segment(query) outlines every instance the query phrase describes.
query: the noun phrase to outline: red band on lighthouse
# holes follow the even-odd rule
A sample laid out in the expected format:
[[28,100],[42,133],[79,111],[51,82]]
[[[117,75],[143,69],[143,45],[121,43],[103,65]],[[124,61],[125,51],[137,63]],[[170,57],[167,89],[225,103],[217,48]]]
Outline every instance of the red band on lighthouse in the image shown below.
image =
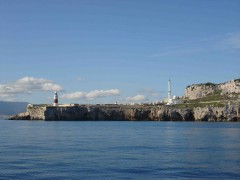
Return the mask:
[[58,95],[56,91],[54,94],[54,101],[53,106],[58,106]]

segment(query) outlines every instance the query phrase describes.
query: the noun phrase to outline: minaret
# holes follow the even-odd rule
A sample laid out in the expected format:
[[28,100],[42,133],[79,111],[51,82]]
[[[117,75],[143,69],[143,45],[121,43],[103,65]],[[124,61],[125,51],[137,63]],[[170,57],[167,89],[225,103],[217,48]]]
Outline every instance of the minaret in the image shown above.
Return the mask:
[[168,84],[168,100],[172,99],[171,98],[171,81],[169,79]]
[[58,106],[58,95],[56,91],[54,94],[54,101],[53,106]]

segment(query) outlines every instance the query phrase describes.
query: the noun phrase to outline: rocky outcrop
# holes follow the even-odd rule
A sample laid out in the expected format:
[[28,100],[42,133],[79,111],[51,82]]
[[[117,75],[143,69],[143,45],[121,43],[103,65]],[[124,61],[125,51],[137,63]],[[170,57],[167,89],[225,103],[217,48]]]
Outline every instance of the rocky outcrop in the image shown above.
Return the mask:
[[28,113],[30,112],[23,112],[25,113],[20,113],[17,115],[12,117],[11,116],[9,120],[30,120],[31,118],[30,114]]
[[90,106],[82,105],[80,106],[58,107],[49,106],[43,107],[40,106],[28,107],[27,112],[19,114],[11,118],[12,120],[16,119],[23,120],[21,119],[32,120],[84,120],[112,120],[116,121],[118,120],[141,121],[200,121],[240,121],[240,105],[227,105],[224,107],[210,107],[210,106],[199,108],[201,107],[190,109],[192,108],[176,108],[169,106],[141,106],[137,107],[133,106],[117,105],[110,106],[100,105],[92,105]]
[[233,106],[217,107],[213,107],[195,108],[193,109],[194,115],[197,120],[202,121],[240,121],[240,106],[236,106],[232,105]]
[[240,79],[235,79],[237,80],[232,80],[225,83],[217,84],[209,83],[201,84],[197,84],[189,86],[185,89],[185,98],[192,99],[197,99],[205,97],[208,95],[216,93],[218,93],[222,95],[229,95],[236,94],[240,93]]

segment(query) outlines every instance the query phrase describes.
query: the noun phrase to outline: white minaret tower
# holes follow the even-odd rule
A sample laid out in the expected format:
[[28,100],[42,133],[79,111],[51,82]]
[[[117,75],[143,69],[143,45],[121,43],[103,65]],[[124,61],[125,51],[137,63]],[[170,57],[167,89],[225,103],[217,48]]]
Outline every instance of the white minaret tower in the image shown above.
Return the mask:
[[53,106],[58,106],[58,95],[56,91],[54,94],[54,101]]
[[168,84],[168,100],[172,99],[171,98],[171,81],[169,79]]

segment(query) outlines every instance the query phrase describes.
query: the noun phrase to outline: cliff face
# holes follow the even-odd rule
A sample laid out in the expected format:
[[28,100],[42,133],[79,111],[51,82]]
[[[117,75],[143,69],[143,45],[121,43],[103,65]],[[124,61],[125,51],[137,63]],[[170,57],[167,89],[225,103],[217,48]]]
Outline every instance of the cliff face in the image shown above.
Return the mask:
[[218,84],[209,83],[203,84],[199,84],[188,86],[185,90],[185,97],[189,99],[196,99],[205,97],[210,94],[212,94],[218,92],[222,95],[228,95],[238,93],[240,93],[240,81],[238,78],[237,80],[227,81],[229,82]]
[[194,108],[193,110],[195,119],[202,121],[240,121],[240,106],[232,105],[233,106],[218,107],[214,107]]
[[97,120],[122,120],[139,121],[143,120],[158,121],[240,121],[240,79],[236,79],[225,83],[217,84],[210,83],[193,85],[189,86],[185,89],[185,98],[186,98],[182,104],[171,106],[160,105],[162,106],[126,105],[63,105],[56,107],[51,106],[31,105],[27,107],[27,112],[19,114],[10,118],[14,120],[22,119],[29,120]]
[[119,106],[116,105],[112,107],[102,105],[102,106],[93,106],[83,106],[61,107],[43,107],[35,106],[37,107],[28,108],[26,113],[22,113],[11,118],[12,119],[40,120],[122,120],[139,121],[143,120],[158,121],[240,121],[240,106],[238,105],[229,106],[221,107],[207,107],[199,108],[201,107],[191,109],[187,108],[182,109],[166,106],[139,107],[119,105]]

